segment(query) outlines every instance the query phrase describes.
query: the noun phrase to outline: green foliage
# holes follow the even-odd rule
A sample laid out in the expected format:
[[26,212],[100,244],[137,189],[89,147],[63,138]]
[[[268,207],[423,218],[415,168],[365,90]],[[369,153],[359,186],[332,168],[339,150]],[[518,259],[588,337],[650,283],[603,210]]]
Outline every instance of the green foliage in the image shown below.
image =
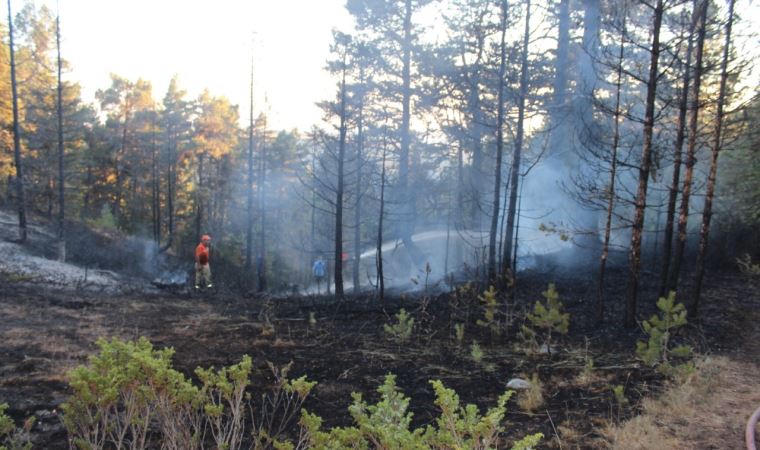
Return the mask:
[[406,342],[411,336],[414,324],[414,319],[402,308],[396,315],[397,323],[391,325],[385,324],[384,327],[385,332],[395,340],[402,342]]
[[245,409],[243,404],[245,390],[248,385],[252,366],[252,359],[246,354],[240,363],[216,370],[212,367],[208,369],[197,368],[195,372],[202,383],[200,394],[202,400],[203,410],[207,418],[211,433],[218,448],[227,449],[238,449],[242,441]]
[[473,341],[472,345],[471,346],[471,350],[470,355],[475,363],[480,364],[482,361],[484,354],[480,346],[477,342],[478,341]]
[[[692,349],[685,345],[672,345],[672,338],[679,328],[687,324],[687,313],[683,304],[675,302],[675,292],[671,291],[667,297],[662,297],[656,302],[661,315],[655,315],[642,323],[645,332],[648,336],[648,340],[636,342],[636,355],[646,364],[654,368],[661,373],[670,376],[682,375],[693,371],[693,363],[689,360],[692,355]],[[674,365],[672,358],[682,361]]]
[[463,323],[459,323],[454,325],[455,335],[456,340],[458,345],[461,345],[464,339],[464,337],[465,327]]
[[101,208],[100,215],[96,219],[92,221],[92,225],[102,230],[107,231],[115,231],[117,228],[116,218],[114,216],[109,205],[104,203]]
[[88,366],[80,366],[69,372],[69,383],[74,393],[70,399],[61,406],[64,412],[63,420],[72,441],[78,448],[103,448],[107,442],[119,448],[128,443],[134,448],[144,448],[151,421],[155,416],[154,406],[160,393],[192,402],[196,391],[183,375],[171,368],[172,349],[154,350],[152,344],[145,337],[135,342],[126,342],[115,339],[108,341],[102,339],[97,342],[101,353],[90,357]]
[[[152,432],[161,443],[161,448],[176,450],[202,449],[203,437],[209,431],[217,448],[232,450],[240,448],[244,434],[246,411],[254,409],[244,391],[249,384],[253,360],[245,355],[239,363],[218,369],[197,368],[195,372],[202,385],[198,387],[171,366],[172,349],[156,350],[147,339],[142,338],[135,342],[117,340],[99,340],[100,353],[89,358],[89,365],[77,367],[68,374],[73,395],[62,405],[64,421],[72,447],[82,449],[125,448],[143,449],[150,440],[147,433]],[[261,410],[266,412],[266,419],[254,425],[254,448],[263,448],[267,445],[280,445],[278,438],[315,384],[304,377],[293,380],[287,379],[287,369],[276,372],[277,385],[273,393],[263,395]]]
[[624,406],[628,404],[628,400],[625,395],[624,390],[624,385],[617,385],[612,388],[613,394],[617,405],[620,407]]
[[[483,416],[476,405],[460,406],[458,395],[439,381],[431,381],[436,397],[435,403],[442,412],[432,426],[409,430],[412,416],[408,411],[410,401],[397,388],[394,375],[389,374],[378,390],[382,397],[376,405],[368,405],[359,394],[353,394],[354,403],[348,408],[357,426],[334,428],[328,431],[321,431],[322,420],[317,416],[304,411],[301,419],[302,433],[307,447],[318,450],[371,449],[462,449],[475,450],[496,448],[498,435],[504,431],[503,421],[506,411],[506,404],[513,392],[507,392],[500,397],[496,406],[490,409]],[[539,433],[527,437],[513,444],[513,450],[527,450],[533,448],[543,436]]]
[[488,290],[483,292],[483,295],[477,297],[483,304],[483,314],[484,318],[481,320],[476,320],[478,325],[489,329],[494,334],[498,335],[501,331],[498,320],[496,318],[496,314],[498,306],[497,297],[498,292],[496,290],[494,286],[490,286]]
[[568,332],[569,322],[569,313],[562,313],[563,305],[559,300],[559,295],[555,287],[554,283],[550,283],[547,290],[541,293],[547,302],[536,301],[532,313],[529,313],[525,316],[532,326],[523,325],[521,332],[524,340],[535,342],[540,335],[543,339],[543,343],[548,352],[551,352],[552,338],[554,333],[565,334]]
[[4,403],[0,405],[0,450],[30,450],[32,446],[30,439],[29,433],[35,422],[35,418],[33,416],[26,420],[22,428],[17,428],[14,422],[6,413],[9,405]]

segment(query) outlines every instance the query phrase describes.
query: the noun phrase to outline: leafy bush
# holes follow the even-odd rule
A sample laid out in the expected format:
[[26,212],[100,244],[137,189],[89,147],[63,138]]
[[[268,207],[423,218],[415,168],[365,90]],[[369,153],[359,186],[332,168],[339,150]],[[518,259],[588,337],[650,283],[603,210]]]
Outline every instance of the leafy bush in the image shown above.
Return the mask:
[[412,333],[414,324],[414,319],[402,308],[396,315],[398,322],[392,325],[385,324],[384,327],[385,332],[394,339],[401,342],[406,342],[410,337]]
[[562,313],[563,305],[559,300],[559,295],[555,287],[554,283],[550,283],[546,291],[541,293],[547,302],[536,301],[532,313],[526,314],[526,319],[530,322],[531,326],[523,325],[521,331],[522,339],[535,347],[538,338],[542,338],[544,348],[550,353],[551,349],[553,334],[567,334],[569,325],[569,313]]
[[[440,381],[431,381],[436,395],[435,403],[442,411],[435,423],[424,428],[410,429],[412,413],[408,412],[410,400],[402,394],[396,385],[394,375],[389,374],[378,390],[382,397],[376,405],[368,405],[359,394],[353,393],[354,403],[348,408],[357,426],[334,428],[327,431],[321,431],[322,418],[304,411],[301,419],[303,443],[305,447],[321,450],[366,449],[372,448],[413,450],[418,449],[470,449],[475,450],[496,448],[498,434],[504,431],[503,420],[506,410],[506,404],[513,392],[508,392],[500,397],[496,407],[490,408],[483,417],[476,405],[460,406],[457,394],[452,390],[445,388]],[[526,450],[534,447],[543,436],[536,433],[513,444],[513,450]]]
[[[646,364],[655,368],[659,372],[669,376],[685,375],[693,370],[693,363],[689,360],[692,356],[692,348],[686,345],[673,345],[672,338],[680,328],[687,324],[687,312],[683,304],[675,302],[675,292],[671,291],[667,297],[661,297],[657,302],[657,306],[660,311],[660,315],[653,315],[649,320],[645,320],[642,324],[645,332],[648,336],[648,340],[636,342],[636,355]],[[673,358],[682,362],[673,365]]]

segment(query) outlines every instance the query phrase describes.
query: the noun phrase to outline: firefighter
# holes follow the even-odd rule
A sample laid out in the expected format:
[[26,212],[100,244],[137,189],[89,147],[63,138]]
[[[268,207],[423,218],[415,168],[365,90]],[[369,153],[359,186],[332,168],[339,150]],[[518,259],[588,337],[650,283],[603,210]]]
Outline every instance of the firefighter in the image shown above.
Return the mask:
[[195,289],[200,289],[200,287],[205,285],[206,288],[212,288],[210,264],[209,261],[209,247],[211,239],[209,235],[203,235],[200,242],[196,248],[195,253]]
[[314,263],[312,268],[313,274],[317,282],[318,294],[320,294],[320,286],[321,282],[326,276],[326,264],[321,255]]

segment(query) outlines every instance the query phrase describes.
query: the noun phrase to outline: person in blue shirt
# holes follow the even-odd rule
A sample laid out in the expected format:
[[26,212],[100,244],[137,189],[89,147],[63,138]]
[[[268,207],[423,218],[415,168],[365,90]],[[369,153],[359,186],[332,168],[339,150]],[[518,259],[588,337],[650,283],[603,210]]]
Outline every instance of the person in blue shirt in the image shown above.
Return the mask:
[[313,264],[312,271],[317,283],[318,293],[320,295],[320,288],[321,282],[326,276],[326,264],[320,255]]

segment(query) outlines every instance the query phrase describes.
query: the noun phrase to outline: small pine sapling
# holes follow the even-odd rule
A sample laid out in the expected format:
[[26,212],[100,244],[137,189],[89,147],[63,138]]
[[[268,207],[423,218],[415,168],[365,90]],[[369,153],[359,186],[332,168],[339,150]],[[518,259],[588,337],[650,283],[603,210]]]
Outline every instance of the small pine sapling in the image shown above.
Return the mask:
[[542,337],[543,341],[543,346],[549,354],[551,351],[552,339],[554,334],[567,334],[569,325],[569,313],[562,313],[563,305],[559,300],[559,296],[554,283],[550,283],[547,290],[541,293],[547,302],[536,301],[532,313],[529,313],[525,316],[532,326],[523,325],[521,332],[524,339],[535,341],[538,336]]
[[493,335],[499,335],[501,331],[499,323],[496,317],[496,313],[498,309],[497,296],[498,293],[494,286],[490,286],[488,290],[483,292],[478,298],[483,305],[483,319],[478,319],[477,324],[482,327],[488,328]]
[[[667,376],[674,376],[685,375],[691,372],[694,367],[690,359],[692,355],[692,347],[685,345],[672,345],[672,339],[679,329],[687,324],[687,312],[683,304],[675,302],[675,292],[671,291],[667,297],[662,297],[656,302],[660,312],[659,316],[654,314],[649,320],[645,320],[642,324],[644,331],[648,336],[648,340],[636,342],[636,355],[646,364]],[[682,361],[674,365],[674,360]]]
[[462,345],[464,338],[465,327],[463,323],[458,323],[454,325],[455,335],[457,345]]
[[470,356],[476,364],[480,364],[482,361],[484,354],[480,346],[477,341],[473,341],[471,348]]
[[400,342],[406,342],[411,336],[415,320],[402,308],[396,315],[397,321],[398,322],[392,325],[385,324],[384,327],[385,333],[389,335],[391,338]]

